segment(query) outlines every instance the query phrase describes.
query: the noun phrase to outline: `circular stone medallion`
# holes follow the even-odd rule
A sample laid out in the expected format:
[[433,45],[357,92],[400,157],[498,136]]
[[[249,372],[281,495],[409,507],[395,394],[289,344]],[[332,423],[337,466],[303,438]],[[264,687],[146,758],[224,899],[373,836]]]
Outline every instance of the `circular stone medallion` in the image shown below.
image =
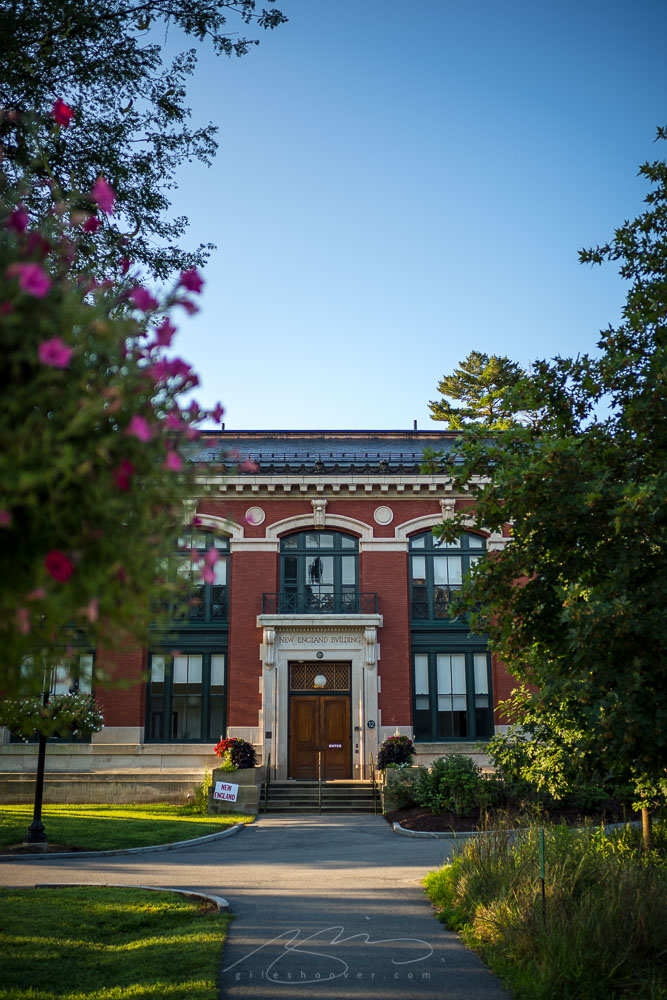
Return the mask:
[[394,517],[393,512],[388,506],[378,506],[374,512],[374,520],[380,525],[387,525],[391,523]]
[[261,525],[264,521],[266,516],[264,511],[261,507],[253,506],[248,509],[245,514],[245,519],[248,524],[254,526]]

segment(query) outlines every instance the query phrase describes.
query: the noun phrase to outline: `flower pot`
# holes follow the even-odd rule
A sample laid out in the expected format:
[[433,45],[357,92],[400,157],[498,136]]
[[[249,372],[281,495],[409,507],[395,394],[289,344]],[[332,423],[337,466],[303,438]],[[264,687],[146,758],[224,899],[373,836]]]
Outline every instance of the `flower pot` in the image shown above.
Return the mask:
[[[231,772],[217,767],[212,772],[212,783],[209,791],[208,814],[237,813],[254,815],[258,813],[262,775],[262,767],[240,769]],[[219,782],[221,786],[231,786],[231,788],[223,787],[222,792],[229,797],[217,800],[214,796]]]

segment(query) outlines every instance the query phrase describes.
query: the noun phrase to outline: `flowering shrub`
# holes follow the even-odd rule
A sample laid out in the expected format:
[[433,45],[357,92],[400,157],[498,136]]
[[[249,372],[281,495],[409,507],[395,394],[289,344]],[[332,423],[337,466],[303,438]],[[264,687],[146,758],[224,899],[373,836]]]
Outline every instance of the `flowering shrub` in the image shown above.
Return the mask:
[[46,705],[38,698],[8,699],[0,703],[0,725],[7,727],[14,736],[27,740],[40,733],[47,737],[86,734],[101,730],[103,725],[103,715],[100,707],[91,694],[87,693],[54,694]]
[[377,759],[377,768],[384,771],[388,765],[410,765],[415,754],[413,743],[408,737],[400,735],[394,735],[384,740],[379,749]]
[[[180,402],[199,382],[188,363],[171,352],[177,328],[171,317],[178,309],[193,314],[204,280],[193,267],[183,272],[170,289],[147,291],[125,256],[123,235],[114,227],[115,195],[105,177],[90,178],[90,188],[68,204],[57,189],[43,155],[32,169],[12,159],[13,147],[8,144],[0,161],[0,343],[2,351],[0,434],[0,644],[3,650],[0,689],[8,696],[22,693],[29,677],[19,675],[17,666],[29,656],[34,667],[33,694],[40,692],[43,672],[70,637],[85,636],[92,646],[131,634],[141,643],[159,607],[173,607],[179,592],[172,569],[175,525],[182,522],[183,501],[191,494],[195,471],[186,451],[204,417],[220,422],[222,407],[206,412],[194,401]],[[59,127],[76,127],[66,103],[59,101],[53,112]],[[104,238],[104,274],[93,274],[96,240]],[[41,216],[24,206],[47,203]],[[108,248],[116,248],[115,273],[109,263]],[[199,569],[210,577],[213,567],[202,559]],[[28,196],[34,188],[46,193],[35,201]],[[6,123],[13,113],[0,112],[0,122]]]
[[252,744],[239,738],[229,737],[220,741],[214,749],[217,756],[221,758],[221,767],[226,770],[233,771],[233,770],[251,768],[256,766],[256,753]]

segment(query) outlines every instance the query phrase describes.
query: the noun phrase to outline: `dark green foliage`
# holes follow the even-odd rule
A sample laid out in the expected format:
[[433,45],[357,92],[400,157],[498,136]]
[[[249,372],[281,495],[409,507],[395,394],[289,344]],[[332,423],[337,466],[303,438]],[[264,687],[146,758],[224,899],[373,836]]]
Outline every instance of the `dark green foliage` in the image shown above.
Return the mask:
[[667,918],[667,824],[657,823],[655,830],[656,849],[648,858],[641,850],[640,829],[572,831],[565,827],[547,828],[545,842],[546,918],[543,922],[539,874],[538,829],[519,835],[500,830],[465,843],[450,865],[430,874],[425,881],[427,894],[448,926],[461,932],[467,944],[478,950],[494,971],[503,977],[518,1000],[610,1000],[662,1000],[667,994],[667,968],[664,950],[664,929]]
[[470,757],[453,754],[434,761],[429,770],[421,768],[415,789],[415,797],[417,804],[428,807],[435,816],[443,812],[452,812],[463,817],[480,806],[480,796],[483,796],[483,781],[480,768]]
[[423,768],[407,768],[401,770],[389,780],[386,787],[385,800],[387,804],[386,811],[410,808],[418,804],[416,798],[416,785]]
[[584,735],[568,726],[568,720],[557,717],[547,718],[543,712],[535,708],[530,692],[523,686],[498,708],[508,718],[521,718],[521,725],[510,726],[507,732],[495,734],[485,748],[494,766],[497,778],[503,783],[510,799],[547,810],[572,809],[585,813],[602,811],[625,802],[630,809],[631,789],[618,781],[609,770],[601,769],[595,756],[586,749]]
[[[452,374],[444,376],[438,384],[438,390],[444,398],[429,403],[432,419],[446,421],[450,430],[459,430],[471,424],[491,429],[505,429],[516,419],[516,412],[505,402],[508,390],[517,385],[526,375],[519,365],[506,357],[472,351]],[[463,402],[463,406],[455,407],[445,397]]]
[[[169,218],[170,198],[180,164],[195,159],[210,165],[217,147],[214,125],[191,126],[186,89],[196,65],[198,46],[209,43],[217,54],[242,55],[259,42],[237,34],[238,23],[271,29],[287,19],[277,9],[255,11],[255,0],[148,0],[135,5],[116,0],[41,0],[0,0],[0,107],[45,115],[38,152],[17,122],[0,122],[0,142],[8,148],[12,158],[56,180],[65,193],[89,190],[96,177],[102,173],[116,191],[122,211],[124,229],[129,235],[125,253],[163,280],[174,272],[204,263],[212,244],[187,253],[176,245],[188,226],[185,217]],[[99,274],[118,258],[112,234],[105,225],[92,241]],[[186,48],[168,64],[163,63],[162,40],[167,34],[187,36],[197,47]],[[74,120],[68,129],[56,128],[50,114],[54,100],[61,97],[74,111]],[[30,207],[40,210],[39,192],[34,192]]]
[[408,737],[400,735],[395,735],[384,740],[378,751],[377,762],[377,769],[383,770],[390,765],[409,765],[415,754],[413,743]]
[[[667,618],[665,611],[667,552],[667,358],[667,164],[662,160],[642,165],[639,173],[652,184],[645,213],[621,226],[608,244],[581,253],[582,262],[617,261],[629,287],[620,325],[601,332],[596,355],[537,361],[529,377],[508,391],[503,405],[517,413],[528,410],[536,415],[530,426],[515,422],[491,439],[485,427],[464,429],[452,477],[459,488],[478,475],[484,484],[476,491],[474,526],[499,531],[511,520],[512,542],[479,565],[464,586],[464,602],[470,610],[473,629],[490,633],[493,649],[517,677],[535,685],[530,707],[551,726],[569,730],[568,753],[623,782],[630,779],[647,805],[664,797],[664,765],[667,755]],[[454,538],[464,527],[460,516],[443,526],[443,533]]]

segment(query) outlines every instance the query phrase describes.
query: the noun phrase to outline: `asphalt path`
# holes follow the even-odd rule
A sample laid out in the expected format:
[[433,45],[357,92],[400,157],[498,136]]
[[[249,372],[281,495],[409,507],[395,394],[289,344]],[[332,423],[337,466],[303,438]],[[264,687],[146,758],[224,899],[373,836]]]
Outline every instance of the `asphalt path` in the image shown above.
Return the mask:
[[225,949],[220,979],[223,1000],[386,1000],[510,1000],[508,995],[475,955],[437,921],[419,883],[427,872],[441,865],[451,849],[451,841],[397,836],[382,817],[359,814],[344,816],[266,816],[226,839],[166,852],[61,860],[56,855],[36,861],[28,856],[0,864],[0,884],[7,887],[52,883],[142,885],[212,893],[227,898],[234,916]]

